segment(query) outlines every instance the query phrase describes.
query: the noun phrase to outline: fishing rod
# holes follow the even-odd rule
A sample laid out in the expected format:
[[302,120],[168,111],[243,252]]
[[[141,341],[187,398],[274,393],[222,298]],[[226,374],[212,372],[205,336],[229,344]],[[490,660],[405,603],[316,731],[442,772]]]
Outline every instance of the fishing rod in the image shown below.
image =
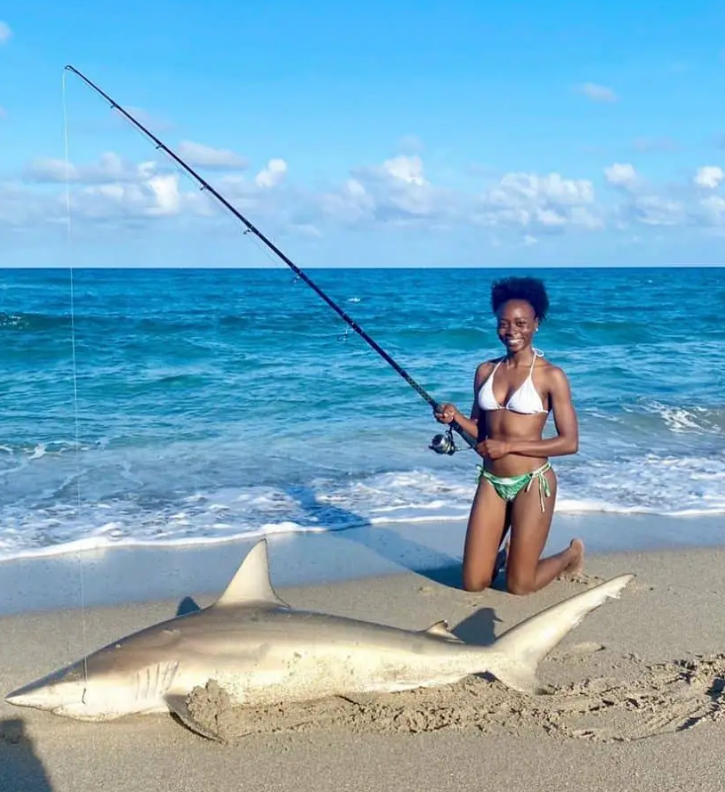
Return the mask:
[[[64,68],[73,73],[110,104],[111,108],[117,110],[140,131],[154,143],[157,149],[161,149],[200,184],[202,189],[214,197],[246,227],[246,233],[252,233],[314,291],[432,407],[435,412],[439,412],[440,405],[430,394],[373,339],[341,308],[271,241],[190,166],[141,123],[92,81],[76,68],[69,64]],[[437,435],[433,438],[429,447],[438,453],[450,455],[458,451],[451,431],[457,432],[471,448],[475,448],[476,442],[454,419],[449,425],[448,433]]]

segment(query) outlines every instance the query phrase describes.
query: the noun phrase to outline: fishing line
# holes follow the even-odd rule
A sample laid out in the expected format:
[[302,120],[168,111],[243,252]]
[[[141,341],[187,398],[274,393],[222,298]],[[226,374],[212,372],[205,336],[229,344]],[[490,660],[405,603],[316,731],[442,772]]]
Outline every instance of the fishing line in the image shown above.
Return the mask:
[[[295,273],[298,279],[302,280],[311,288],[379,355],[435,410],[439,412],[440,406],[427,391],[378,344],[304,272],[225,198],[189,165],[127,111],[80,71],[71,65],[66,65],[65,69],[75,74],[96,93],[108,102],[112,108],[121,113],[133,126],[154,143],[157,149],[165,153],[200,185],[202,190],[209,193],[215,198],[246,227],[245,233],[260,241]],[[438,453],[451,454],[458,450],[453,441],[452,431],[457,432],[471,448],[475,448],[476,442],[455,420],[448,425],[448,434],[436,436],[429,447]]]
[[[65,171],[65,197],[68,262],[69,266],[72,372],[75,445],[74,458],[76,469],[76,503],[78,518],[80,519],[82,504],[80,482],[81,473],[79,455],[80,448],[76,341],[75,312],[75,294],[73,252],[72,219],[70,192],[70,172],[69,141],[66,84],[66,75],[65,70],[62,76],[62,93],[63,115]],[[87,630],[85,608],[85,584],[82,557],[82,551],[79,547],[77,556],[80,575],[80,588],[84,675],[86,685],[88,680],[87,657]]]

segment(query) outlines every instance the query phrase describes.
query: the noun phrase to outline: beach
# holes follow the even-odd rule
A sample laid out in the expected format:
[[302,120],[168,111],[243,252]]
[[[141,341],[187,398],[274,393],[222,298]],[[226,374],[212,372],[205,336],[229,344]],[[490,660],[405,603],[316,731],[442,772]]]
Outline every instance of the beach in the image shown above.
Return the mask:
[[[590,790],[723,789],[722,746],[725,735],[725,627],[722,617],[724,548],[716,540],[722,537],[722,523],[705,528],[693,519],[687,534],[712,536],[712,547],[672,543],[665,531],[656,542],[657,521],[649,522],[649,543],[623,552],[597,546],[594,530],[584,577],[558,581],[530,597],[517,598],[498,588],[472,595],[458,588],[455,544],[463,527],[451,524],[446,548],[430,548],[432,557],[446,549],[454,563],[446,567],[383,556],[374,546],[354,545],[339,535],[270,537],[270,566],[276,589],[293,606],[420,630],[443,618],[462,639],[486,644],[522,619],[610,577],[631,571],[637,575],[619,600],[609,601],[591,614],[540,664],[539,675],[549,694],[531,698],[506,689],[495,681],[474,678],[443,688],[383,696],[372,702],[323,704],[301,714],[298,709],[252,713],[244,725],[230,720],[226,744],[205,740],[168,715],[135,716],[109,723],[81,723],[43,712],[0,704],[0,790],[11,792],[90,789],[119,790],[361,790],[478,789],[489,786],[514,790],[584,789]],[[210,604],[244,554],[244,546],[224,547],[225,561],[193,578],[182,571],[204,558],[202,551],[167,550],[146,563],[157,565],[156,586],[127,580],[123,570],[141,563],[140,549],[107,551],[92,559],[70,553],[65,583],[56,557],[0,564],[0,582],[8,582],[9,566],[42,574],[48,599],[28,597],[25,610],[12,597],[0,623],[0,688],[5,693],[60,666],[127,633],[173,616],[183,596],[192,596],[200,606]],[[78,609],[70,568],[84,571],[85,608]],[[340,559],[337,573],[322,574],[314,559]],[[351,577],[345,559],[364,573]],[[619,526],[632,536],[636,524]]]
[[40,3],[0,9],[0,141],[0,492],[0,792],[699,792],[725,792],[725,126],[711,99],[723,81],[725,3],[617,4],[337,3]]

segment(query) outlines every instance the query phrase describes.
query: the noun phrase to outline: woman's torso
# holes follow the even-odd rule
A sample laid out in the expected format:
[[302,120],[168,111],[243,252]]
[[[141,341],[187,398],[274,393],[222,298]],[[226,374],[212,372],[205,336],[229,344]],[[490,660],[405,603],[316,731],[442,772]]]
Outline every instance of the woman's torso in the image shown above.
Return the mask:
[[[484,377],[476,396],[479,412],[479,441],[486,437],[504,442],[541,440],[550,407],[548,394],[545,384],[548,362],[538,353],[530,365],[507,368],[504,358],[490,362],[488,374]],[[520,475],[537,468],[546,461],[546,457],[536,457],[510,454],[498,460],[484,459],[484,467],[495,475],[506,476]]]

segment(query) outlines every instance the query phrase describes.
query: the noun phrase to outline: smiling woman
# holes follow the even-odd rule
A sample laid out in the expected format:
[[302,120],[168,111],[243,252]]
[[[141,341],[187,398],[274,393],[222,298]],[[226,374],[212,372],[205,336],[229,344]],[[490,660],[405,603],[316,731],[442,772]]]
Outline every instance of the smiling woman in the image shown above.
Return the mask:
[[[564,571],[579,571],[583,560],[583,543],[576,538],[565,551],[540,560],[549,532],[556,498],[557,480],[548,458],[576,453],[578,449],[578,424],[566,375],[533,347],[533,339],[547,313],[549,302],[544,284],[538,278],[512,277],[494,283],[492,289],[492,307],[497,319],[497,334],[507,351],[503,357],[479,364],[474,377],[474,400],[470,417],[463,416],[454,405],[444,404],[436,415],[438,421],[446,424],[454,420],[478,440],[477,450],[484,460],[468,523],[463,562],[463,586],[470,591],[480,591],[490,585],[498,570],[497,557],[498,550],[510,527],[511,537],[506,566],[507,588],[514,594],[527,594],[541,589]],[[542,434],[549,412],[553,413],[558,436],[544,440]]]

